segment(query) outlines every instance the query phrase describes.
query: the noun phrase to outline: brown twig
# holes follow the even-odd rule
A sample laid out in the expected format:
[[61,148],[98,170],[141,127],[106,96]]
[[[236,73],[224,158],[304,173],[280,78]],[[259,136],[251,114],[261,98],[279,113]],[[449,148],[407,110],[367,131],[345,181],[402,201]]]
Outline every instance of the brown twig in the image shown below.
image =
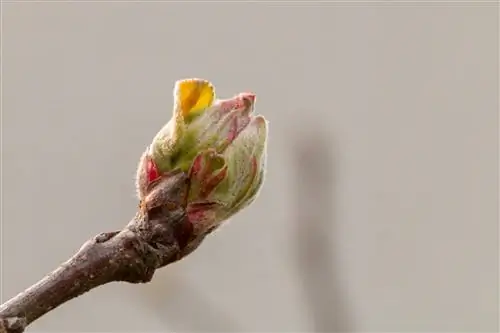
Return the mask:
[[92,289],[110,282],[121,281],[132,283],[146,283],[151,280],[155,271],[186,256],[198,247],[206,235],[194,235],[193,229],[186,216],[183,204],[188,186],[188,177],[182,172],[160,181],[157,186],[161,187],[160,195],[155,200],[155,205],[138,214],[123,230],[100,234],[85,243],[76,254],[51,273],[35,284],[0,306],[0,333],[22,333],[27,325],[64,303],[79,296]]

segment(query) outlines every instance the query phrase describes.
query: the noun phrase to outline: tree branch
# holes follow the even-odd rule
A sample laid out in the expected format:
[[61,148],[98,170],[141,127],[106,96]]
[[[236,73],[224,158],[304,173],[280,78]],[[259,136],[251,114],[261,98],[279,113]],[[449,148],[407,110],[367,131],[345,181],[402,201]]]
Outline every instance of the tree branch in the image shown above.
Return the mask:
[[156,197],[154,206],[148,207],[145,212],[139,212],[123,230],[99,234],[84,244],[76,254],[51,273],[35,284],[0,306],[0,333],[22,333],[27,325],[61,305],[99,286],[116,281],[123,281],[131,283],[148,283],[157,269],[179,260],[193,251],[199,246],[205,235],[195,235],[191,224],[187,219],[183,204],[189,180],[185,173],[179,173],[161,181],[156,187],[161,188],[160,195]]

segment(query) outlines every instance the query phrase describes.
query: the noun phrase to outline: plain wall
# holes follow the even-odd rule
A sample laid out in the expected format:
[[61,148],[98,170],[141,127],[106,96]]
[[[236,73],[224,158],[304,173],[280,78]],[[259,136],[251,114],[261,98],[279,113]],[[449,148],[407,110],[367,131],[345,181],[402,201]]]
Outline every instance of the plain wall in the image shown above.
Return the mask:
[[488,332],[498,331],[498,124],[499,58],[498,3],[299,3],[120,3],[92,2],[3,3],[2,233],[2,300],[10,298],[48,273],[75,252],[83,242],[99,232],[117,230],[127,223],[137,208],[133,179],[138,158],[159,128],[171,117],[173,82],[190,76],[212,80],[221,98],[249,90],[257,94],[256,110],[270,121],[267,178],[259,199],[212,236],[190,257],[159,272],[148,285],[113,284],[102,287],[64,305],[34,323],[27,332],[165,332],[169,331],[240,332],[432,332]]

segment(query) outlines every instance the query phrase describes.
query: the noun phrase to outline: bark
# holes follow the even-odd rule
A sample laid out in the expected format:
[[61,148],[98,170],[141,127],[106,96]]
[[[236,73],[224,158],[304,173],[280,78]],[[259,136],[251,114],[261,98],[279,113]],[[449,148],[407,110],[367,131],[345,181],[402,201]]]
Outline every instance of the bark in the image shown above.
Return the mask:
[[179,260],[194,251],[206,235],[195,235],[191,224],[186,217],[185,206],[186,190],[189,186],[189,180],[184,173],[179,173],[159,182],[156,186],[162,189],[154,200],[154,205],[145,205],[122,231],[118,231],[101,233],[85,243],[72,257],[38,282],[0,306],[0,333],[21,333],[32,322],[63,304],[93,289],[111,282],[147,283],[152,279],[156,270]]

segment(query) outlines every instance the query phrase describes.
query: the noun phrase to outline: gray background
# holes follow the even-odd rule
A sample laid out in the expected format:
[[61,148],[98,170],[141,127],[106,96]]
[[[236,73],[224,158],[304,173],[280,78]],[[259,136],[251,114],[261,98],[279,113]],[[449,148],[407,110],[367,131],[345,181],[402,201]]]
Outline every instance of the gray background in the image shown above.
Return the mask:
[[249,332],[374,331],[496,331],[498,327],[498,4],[375,4],[109,3],[45,3],[4,3],[3,8],[3,200],[2,270],[3,301],[32,284],[76,251],[84,241],[98,232],[119,229],[133,216],[136,208],[133,181],[137,159],[154,134],[171,115],[173,81],[194,76],[212,80],[222,98],[250,89],[258,94],[257,111],[270,119],[268,176],[259,200],[204,243],[191,257],[158,273],[150,285],[115,284],[102,287],[62,307],[36,322],[30,332],[135,331],[245,331]]

